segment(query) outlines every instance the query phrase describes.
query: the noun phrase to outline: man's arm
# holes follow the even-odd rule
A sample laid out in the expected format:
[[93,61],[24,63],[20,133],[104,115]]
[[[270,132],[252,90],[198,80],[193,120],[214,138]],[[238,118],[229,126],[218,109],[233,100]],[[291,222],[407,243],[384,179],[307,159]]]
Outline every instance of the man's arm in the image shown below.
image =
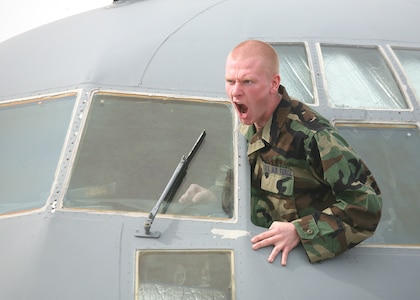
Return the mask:
[[329,184],[336,199],[336,203],[320,212],[305,216],[292,222],[296,229],[310,261],[314,262],[333,257],[353,247],[367,238],[372,236],[379,222],[381,214],[382,201],[379,189],[372,175],[365,164],[358,157],[337,132],[320,131],[316,134],[311,146],[313,163],[319,167],[325,182]]

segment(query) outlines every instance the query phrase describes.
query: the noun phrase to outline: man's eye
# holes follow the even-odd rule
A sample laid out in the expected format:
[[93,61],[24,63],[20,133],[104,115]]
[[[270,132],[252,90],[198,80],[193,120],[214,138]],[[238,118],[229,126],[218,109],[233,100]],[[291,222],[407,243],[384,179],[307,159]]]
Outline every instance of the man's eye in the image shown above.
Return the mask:
[[253,82],[250,80],[244,80],[244,84],[250,84]]

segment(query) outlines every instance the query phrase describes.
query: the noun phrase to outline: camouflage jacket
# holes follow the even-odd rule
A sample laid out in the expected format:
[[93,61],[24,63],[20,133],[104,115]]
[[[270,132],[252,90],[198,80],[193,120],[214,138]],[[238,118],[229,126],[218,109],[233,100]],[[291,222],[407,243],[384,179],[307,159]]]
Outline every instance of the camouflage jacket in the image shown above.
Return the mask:
[[294,224],[311,263],[333,257],[353,247],[372,235],[380,219],[382,202],[379,189],[371,173],[364,163],[328,121],[303,103],[290,99],[284,87],[280,86],[279,91],[283,98],[271,118],[261,130],[255,133],[255,126],[241,125],[240,131],[248,141],[248,156],[251,167],[251,217],[254,224],[268,228],[275,221],[289,221]]

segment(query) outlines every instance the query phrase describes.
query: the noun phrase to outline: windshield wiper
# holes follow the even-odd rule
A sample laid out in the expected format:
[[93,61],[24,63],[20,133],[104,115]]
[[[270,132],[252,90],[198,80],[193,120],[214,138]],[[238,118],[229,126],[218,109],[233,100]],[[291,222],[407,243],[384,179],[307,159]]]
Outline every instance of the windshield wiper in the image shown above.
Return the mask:
[[202,143],[206,135],[206,131],[203,130],[187,156],[183,155],[165,188],[159,199],[155,205],[150,212],[148,217],[144,224],[144,233],[141,233],[141,229],[137,229],[135,233],[135,237],[146,237],[157,238],[160,236],[160,232],[156,231],[152,232],[150,229],[153,222],[159,209],[163,202],[165,202],[165,205],[162,210],[162,213],[165,213],[169,206],[169,205],[177,191],[183,179],[186,175],[188,166],[193,157]]

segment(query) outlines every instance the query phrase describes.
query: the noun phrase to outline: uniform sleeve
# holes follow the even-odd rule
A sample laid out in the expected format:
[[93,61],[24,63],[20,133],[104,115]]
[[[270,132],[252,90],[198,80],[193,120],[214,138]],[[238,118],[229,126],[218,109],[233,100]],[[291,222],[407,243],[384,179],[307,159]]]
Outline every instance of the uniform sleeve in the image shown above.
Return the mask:
[[381,216],[382,201],[379,189],[372,175],[367,167],[336,131],[324,130],[316,133],[311,141],[307,146],[308,160],[320,178],[331,187],[335,202],[332,206],[325,209],[292,221],[297,230],[310,262],[314,262],[334,257],[358,244],[367,238],[373,235]]

